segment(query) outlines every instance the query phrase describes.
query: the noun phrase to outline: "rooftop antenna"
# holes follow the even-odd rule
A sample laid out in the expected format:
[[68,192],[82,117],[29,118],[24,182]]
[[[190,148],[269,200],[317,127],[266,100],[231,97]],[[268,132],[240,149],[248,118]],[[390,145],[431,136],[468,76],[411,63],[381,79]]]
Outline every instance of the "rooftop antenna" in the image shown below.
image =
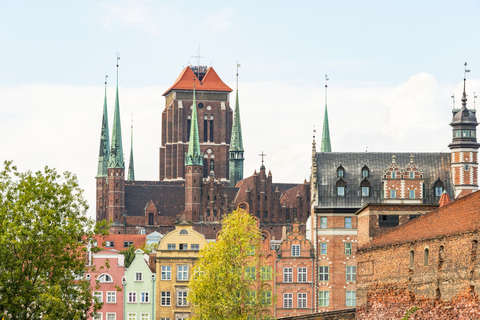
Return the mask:
[[327,81],[329,81],[328,75],[325,75],[325,105],[327,105],[327,88],[328,86]]
[[455,109],[455,94],[453,93],[451,97],[453,100],[453,109]]
[[238,59],[237,61],[236,72],[236,89],[238,92],[238,78],[239,74],[238,72],[238,68],[241,67],[241,64],[238,63]]
[[313,140],[315,141],[316,132],[315,125],[313,125]]
[[190,56],[193,58],[197,58],[197,78],[199,78],[200,61],[201,58],[205,58],[204,57],[200,55],[200,46],[199,44],[198,52],[197,56]]
[[466,92],[466,73],[471,71],[465,67],[467,67],[467,62],[465,62],[464,67],[465,65],[464,76],[464,84],[462,100],[462,108],[466,108],[467,97]]

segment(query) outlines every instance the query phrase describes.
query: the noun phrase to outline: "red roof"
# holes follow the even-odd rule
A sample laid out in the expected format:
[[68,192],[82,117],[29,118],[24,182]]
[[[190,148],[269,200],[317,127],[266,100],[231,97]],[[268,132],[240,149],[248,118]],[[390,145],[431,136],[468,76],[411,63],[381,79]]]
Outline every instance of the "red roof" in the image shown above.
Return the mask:
[[[174,83],[162,96],[166,96],[170,91],[175,90],[193,90],[193,82],[194,78],[196,82],[196,90],[203,91],[217,91],[232,92],[233,90],[223,82],[213,68],[213,67],[208,68],[206,73],[201,82],[199,80],[195,74],[190,67],[185,67],[179,76]],[[200,82],[200,85],[197,84]]]
[[451,200],[447,192],[443,192],[440,198],[439,203],[439,207],[441,207],[450,203],[451,203]]
[[432,238],[454,234],[467,232],[480,229],[480,196],[480,192],[477,191],[432,211],[413,220],[408,223],[383,234],[372,240],[366,247],[374,247],[416,241],[416,240]]
[[[128,247],[124,247],[124,242],[133,242],[135,249],[138,249],[142,244],[146,242],[146,235],[128,234],[111,234],[104,237],[102,236],[96,236],[94,237],[97,242],[97,246],[101,248],[105,248],[105,250],[109,250],[114,249],[119,251],[128,249]],[[105,243],[105,246],[102,246],[103,242],[106,242],[106,241],[113,242],[113,247],[107,247]]]

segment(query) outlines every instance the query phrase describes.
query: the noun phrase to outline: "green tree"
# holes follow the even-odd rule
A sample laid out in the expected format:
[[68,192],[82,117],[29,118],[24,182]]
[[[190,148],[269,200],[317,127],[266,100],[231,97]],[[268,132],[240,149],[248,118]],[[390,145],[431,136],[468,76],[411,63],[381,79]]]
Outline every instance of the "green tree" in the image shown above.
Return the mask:
[[[260,272],[265,263],[261,247],[262,236],[258,228],[256,219],[240,208],[225,217],[222,223],[222,228],[216,242],[208,244],[199,254],[199,258],[193,269],[189,284],[189,293],[188,298],[192,306],[195,319],[258,319],[271,317],[272,303],[271,288],[269,284],[272,274],[268,277],[262,276]],[[263,296],[263,292],[270,292],[270,297]]]
[[121,250],[119,253],[123,254],[125,259],[124,262],[125,268],[128,268],[135,258],[135,250],[136,250],[133,244],[126,250]]
[[93,304],[92,294],[89,281],[84,280],[86,244],[93,242],[92,238],[94,233],[106,234],[105,223],[97,224],[86,217],[87,205],[75,176],[67,172],[62,175],[47,167],[42,171],[34,173],[28,171],[23,173],[18,171],[11,161],[5,161],[3,169],[0,174],[0,318],[13,319],[86,319],[91,312],[99,309],[102,304]]

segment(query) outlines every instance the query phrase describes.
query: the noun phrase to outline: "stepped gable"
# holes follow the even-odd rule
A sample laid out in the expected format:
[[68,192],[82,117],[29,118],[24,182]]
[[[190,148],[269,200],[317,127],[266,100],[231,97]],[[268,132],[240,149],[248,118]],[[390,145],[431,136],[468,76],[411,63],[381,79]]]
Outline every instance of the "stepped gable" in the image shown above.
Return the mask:
[[480,212],[478,209],[480,206],[480,192],[476,192],[441,207],[417,218],[412,220],[406,224],[400,226],[389,232],[385,233],[374,239],[364,248],[367,248],[418,241],[417,240],[434,238],[454,234],[458,234],[480,229]]
[[232,92],[233,90],[223,82],[213,68],[214,67],[209,67],[207,71],[201,82],[190,67],[185,67],[182,71],[179,76],[174,83],[162,96],[166,96],[170,91],[175,90],[193,90],[193,79],[202,84],[195,89],[198,91],[217,91]]
[[144,216],[146,207],[149,202],[152,201],[160,214],[163,216],[176,216],[185,209],[185,188],[183,184],[179,183],[159,183],[137,182],[135,183],[130,183],[125,185],[125,211],[128,216]]

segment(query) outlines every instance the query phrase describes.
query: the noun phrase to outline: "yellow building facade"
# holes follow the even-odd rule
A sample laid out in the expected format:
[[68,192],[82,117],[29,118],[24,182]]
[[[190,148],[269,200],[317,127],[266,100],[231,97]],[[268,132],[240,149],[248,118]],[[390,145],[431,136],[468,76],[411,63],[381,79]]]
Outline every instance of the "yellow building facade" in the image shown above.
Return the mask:
[[158,247],[156,254],[156,270],[157,274],[156,291],[156,319],[161,320],[181,320],[189,318],[190,314],[190,308],[187,301],[188,291],[188,283],[193,266],[198,257],[199,250],[203,249],[207,242],[204,236],[193,229],[193,223],[187,220],[183,219],[175,224],[175,229],[164,236]]

